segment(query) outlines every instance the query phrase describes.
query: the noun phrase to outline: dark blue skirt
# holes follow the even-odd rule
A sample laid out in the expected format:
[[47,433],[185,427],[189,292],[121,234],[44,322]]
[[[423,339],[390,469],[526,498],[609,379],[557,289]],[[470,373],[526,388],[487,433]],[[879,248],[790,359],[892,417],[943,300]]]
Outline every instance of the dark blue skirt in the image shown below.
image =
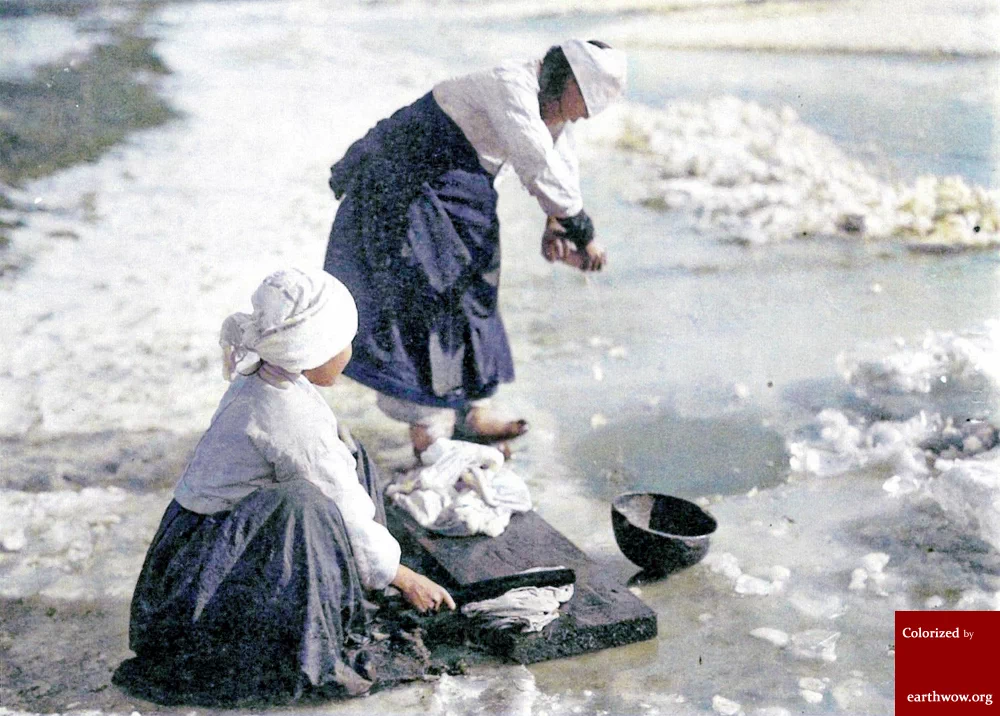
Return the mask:
[[427,405],[459,408],[471,400],[492,396],[500,383],[514,380],[511,351],[498,309],[500,270],[499,222],[492,176],[481,167],[475,151],[455,123],[442,112],[430,93],[379,123],[352,146],[332,170],[330,186],[341,200],[328,245],[324,269],[345,282],[359,305],[359,330],[353,344],[354,355],[344,374],[392,397]]
[[[316,486],[302,479],[260,488],[239,502],[231,511],[208,515],[194,514],[172,501],[149,548],[132,600],[128,642],[137,656],[119,666],[114,683],[140,696],[156,702],[216,705],[292,700],[309,695],[331,696],[354,695],[368,691],[376,677],[364,666],[373,606],[366,599],[340,510]],[[382,500],[374,467],[361,449],[358,454],[359,478],[379,508],[378,516],[384,524]]]

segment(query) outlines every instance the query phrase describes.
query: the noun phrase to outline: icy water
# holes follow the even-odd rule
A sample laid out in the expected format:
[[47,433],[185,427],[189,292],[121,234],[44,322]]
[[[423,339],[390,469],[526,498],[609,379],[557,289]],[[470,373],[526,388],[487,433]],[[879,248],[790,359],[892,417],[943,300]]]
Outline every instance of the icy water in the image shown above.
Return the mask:
[[[840,354],[883,355],[930,332],[977,330],[999,314],[1000,257],[995,249],[934,255],[911,252],[898,243],[822,238],[743,246],[707,237],[694,216],[645,208],[627,199],[636,170],[635,158],[601,144],[582,151],[585,202],[612,257],[606,273],[588,278],[538,257],[543,216],[511,180],[500,186],[504,260],[503,306],[519,378],[499,393],[498,405],[529,417],[533,431],[517,444],[514,465],[527,478],[540,513],[602,565],[632,583],[660,620],[657,641],[526,668],[504,667],[316,709],[325,713],[695,714],[744,712],[891,714],[893,693],[892,612],[912,607],[995,608],[1000,560],[978,534],[953,523],[933,501],[893,499],[882,485],[902,466],[868,458],[873,438],[831,452],[845,464],[860,454],[856,473],[792,471],[792,435],[821,411],[855,401],[837,364]],[[601,37],[601,15],[533,20],[467,20],[447,9],[331,8],[323,2],[263,2],[168,5],[150,23],[173,74],[164,87],[186,119],[140,136],[99,162],[30,187],[55,215],[34,217],[25,233],[48,251],[5,299],[22,335],[0,385],[20,400],[0,407],[5,432],[40,426],[51,433],[159,429],[198,434],[221,393],[214,340],[221,316],[242,308],[262,272],[278,262],[319,262],[334,206],[325,185],[326,168],[365,128],[445,75],[536,52],[567,33]],[[879,175],[910,180],[920,174],[959,174],[972,183],[996,187],[996,60],[626,49],[631,56],[629,101],[651,105],[730,94],[775,109],[785,105]],[[74,600],[93,593],[125,599],[168,491],[132,496],[95,487],[91,492],[5,493],[2,507],[32,520],[22,555],[3,553],[7,596],[40,593]],[[707,562],[661,581],[644,584],[614,545],[607,504],[617,492],[651,488],[701,499],[720,522]],[[400,428],[377,415],[366,392],[347,384],[329,393],[336,411],[376,446],[389,467],[410,457]],[[931,360],[916,373],[934,380],[965,377],[967,365],[933,341],[917,358],[945,356],[940,376]],[[74,223],[81,240],[51,245],[44,232]],[[774,641],[752,634],[763,627],[785,636]],[[86,221],[77,208],[88,191]]]
[[[835,357],[862,344],[980,325],[1000,309],[1000,259],[994,251],[956,256],[917,256],[897,247],[846,240],[814,240],[748,248],[707,240],[695,232],[684,216],[642,208],[624,200],[613,188],[627,186],[632,165],[607,154],[585,163],[585,194],[613,262],[605,275],[584,281],[574,276],[558,276],[551,317],[533,316],[530,332],[543,338],[542,354],[561,344],[557,357],[519,364],[518,392],[550,396],[546,402],[568,428],[560,445],[596,492],[606,498],[617,489],[652,489],[686,495],[741,492],[785,479],[780,435],[802,415],[839,402]],[[912,180],[922,174],[957,174],[973,182],[995,187],[998,166],[994,131],[998,65],[995,60],[940,61],[873,56],[797,55],[637,50],[631,54],[630,99],[660,107],[674,98],[705,99],[727,93],[769,107],[792,106],[805,122],[835,139],[848,155],[866,159],[885,174]],[[516,299],[507,294],[518,312],[531,310]],[[530,241],[506,253],[531,252]],[[568,305],[556,297],[563,292],[575,292]],[[588,431],[593,417],[607,426]]]
[[[607,274],[590,279],[538,271],[531,201],[508,186],[501,215],[505,228],[505,315],[516,343],[528,343],[517,357],[518,383],[503,392],[534,404],[562,426],[558,448],[577,468],[587,486],[606,499],[617,489],[656,489],[685,494],[735,493],[784,480],[783,430],[806,413],[839,400],[834,357],[858,344],[978,325],[999,312],[997,253],[922,258],[890,246],[866,246],[856,241],[822,240],[748,248],[708,241],[693,230],[689,217],[642,208],[621,198],[633,165],[611,152],[583,161],[585,202],[612,257]],[[1000,163],[997,118],[1000,105],[1000,63],[995,59],[938,59],[915,56],[630,49],[629,100],[660,108],[675,99],[702,101],[727,94],[774,109],[789,106],[806,122],[885,178],[911,181],[921,175],[958,175],[975,184],[996,188]],[[480,67],[470,35],[488,31],[493,36],[487,47],[525,44],[528,37],[541,47],[564,34],[599,34],[601,15],[436,26],[427,19],[397,41],[402,45]]]

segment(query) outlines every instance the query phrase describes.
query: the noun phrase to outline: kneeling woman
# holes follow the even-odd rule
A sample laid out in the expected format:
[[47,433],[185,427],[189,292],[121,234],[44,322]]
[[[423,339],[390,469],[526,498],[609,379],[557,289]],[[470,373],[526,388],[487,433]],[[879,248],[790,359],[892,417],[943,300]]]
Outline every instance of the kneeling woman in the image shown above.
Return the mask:
[[359,446],[353,450],[341,439],[336,418],[314,385],[331,386],[349,361],[358,318],[355,304],[346,287],[327,273],[290,270],[269,275],[253,295],[253,315],[236,313],[225,320],[221,336],[227,377],[233,380],[178,484],[147,555],[132,601],[129,644],[138,657],[119,670],[118,683],[174,700],[231,701],[365,693],[373,682],[359,661],[367,641],[372,607],[365,594],[394,584],[418,611],[455,607],[447,590],[400,564],[400,547],[385,527],[382,496],[370,463]]

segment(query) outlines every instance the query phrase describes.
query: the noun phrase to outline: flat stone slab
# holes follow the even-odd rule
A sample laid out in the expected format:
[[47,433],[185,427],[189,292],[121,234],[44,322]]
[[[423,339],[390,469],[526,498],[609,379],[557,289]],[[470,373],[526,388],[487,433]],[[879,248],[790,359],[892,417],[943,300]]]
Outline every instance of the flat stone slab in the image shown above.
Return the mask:
[[499,536],[447,537],[434,534],[422,528],[403,510],[387,503],[388,528],[401,544],[405,560],[447,588],[466,588],[480,581],[510,575],[534,567],[568,567],[576,572],[574,596],[560,608],[561,616],[538,633],[527,634],[481,630],[476,633],[476,642],[485,645],[494,654],[525,664],[560,658],[651,639],[657,635],[656,614],[612,576],[607,574],[568,539],[534,512],[515,514],[505,532]]

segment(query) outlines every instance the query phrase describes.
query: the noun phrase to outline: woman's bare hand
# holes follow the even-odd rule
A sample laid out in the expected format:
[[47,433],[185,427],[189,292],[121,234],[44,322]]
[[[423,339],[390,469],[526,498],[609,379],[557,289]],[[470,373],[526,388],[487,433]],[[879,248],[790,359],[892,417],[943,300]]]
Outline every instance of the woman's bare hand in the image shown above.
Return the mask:
[[438,611],[444,606],[453,611],[457,606],[448,591],[428,578],[400,564],[392,585],[400,590],[406,600],[419,612]]
[[542,239],[541,251],[544,258],[551,263],[555,261],[564,261],[569,254],[576,250],[571,241],[565,237],[566,231],[555,217],[548,217]]
[[584,249],[584,259],[581,263],[580,269],[584,271],[601,271],[607,262],[607,254],[605,249],[595,241],[591,241]]

